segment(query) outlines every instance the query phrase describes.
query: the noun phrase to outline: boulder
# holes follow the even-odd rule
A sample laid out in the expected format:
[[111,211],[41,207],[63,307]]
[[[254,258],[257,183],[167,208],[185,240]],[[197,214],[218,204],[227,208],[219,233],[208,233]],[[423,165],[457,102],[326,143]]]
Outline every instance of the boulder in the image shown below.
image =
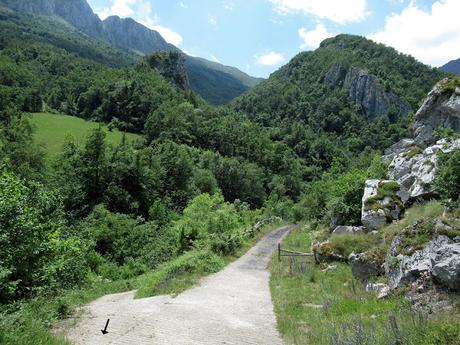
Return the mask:
[[460,147],[460,139],[449,141],[445,139],[436,142],[435,144],[423,149],[417,146],[413,146],[404,152],[394,155],[388,169],[388,177],[400,183],[402,200],[404,204],[408,201],[412,201],[423,198],[429,198],[436,194],[434,184],[437,168],[438,156],[440,152],[447,153],[452,151]]
[[329,241],[323,242],[316,242],[312,244],[312,251],[314,255],[315,261],[318,263],[322,263],[338,261],[347,261],[347,258],[343,254],[338,251],[336,247],[333,243]]
[[377,296],[377,299],[382,299],[387,297],[390,293],[390,288],[387,284],[377,283],[368,283],[365,288],[366,292],[375,292]]
[[384,151],[384,159],[389,161],[393,160],[394,156],[398,154],[406,152],[409,148],[414,146],[416,142],[412,139],[405,138],[394,144],[388,148]]
[[354,277],[364,283],[368,282],[371,277],[381,276],[384,272],[384,271],[380,263],[374,260],[368,258],[365,253],[355,254],[357,253],[353,253],[349,255],[348,261],[351,266]]
[[456,290],[460,290],[460,243],[454,243],[445,246],[439,251],[436,254],[435,260],[433,263],[433,267],[432,274],[434,278],[442,284],[452,289]]
[[362,213],[361,220],[363,225],[368,229],[372,231],[377,230],[383,227],[388,223],[400,219],[404,211],[404,204],[403,199],[405,194],[401,189],[399,182],[387,180],[367,180],[365,184],[365,189],[362,201]]
[[415,144],[421,147],[426,147],[434,143],[435,140],[433,134],[435,129],[442,127],[452,129],[457,132],[460,132],[460,93],[457,86],[453,92],[448,85],[454,82],[451,78],[445,78],[437,84],[434,88],[428,95],[424,102],[416,114],[413,130]]
[[334,229],[333,234],[363,234],[367,233],[367,229],[365,227],[361,226],[338,226]]
[[460,290],[460,244],[452,242],[447,236],[439,235],[427,244],[422,250],[418,250],[410,255],[406,255],[399,253],[399,249],[402,235],[398,235],[393,241],[385,259],[385,272],[389,279],[389,285],[391,289],[395,289],[401,285],[413,282],[424,276],[432,276],[441,284],[452,289]]

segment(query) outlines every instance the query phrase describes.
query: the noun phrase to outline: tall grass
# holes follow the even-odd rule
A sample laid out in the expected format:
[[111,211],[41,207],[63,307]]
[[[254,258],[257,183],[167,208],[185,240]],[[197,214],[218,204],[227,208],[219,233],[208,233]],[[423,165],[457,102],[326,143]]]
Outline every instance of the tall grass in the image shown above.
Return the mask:
[[[288,344],[331,345],[382,345],[399,344],[416,345],[420,344],[441,345],[460,345],[460,330],[457,326],[460,321],[458,315],[442,315],[432,316],[422,315],[412,312],[408,301],[401,295],[394,295],[379,301],[374,294],[365,292],[358,282],[354,280],[349,265],[342,263],[334,263],[336,270],[322,270],[323,266],[315,265],[312,259],[297,258],[298,262],[294,264],[289,258],[284,258],[280,263],[277,259],[272,260],[270,285],[280,332]],[[304,229],[293,232],[285,240],[283,246],[293,250],[304,251],[310,247],[313,235]],[[439,209],[439,205],[431,203],[429,207],[418,207],[408,214],[409,222],[424,216],[437,216]],[[299,264],[302,259],[304,264]]]

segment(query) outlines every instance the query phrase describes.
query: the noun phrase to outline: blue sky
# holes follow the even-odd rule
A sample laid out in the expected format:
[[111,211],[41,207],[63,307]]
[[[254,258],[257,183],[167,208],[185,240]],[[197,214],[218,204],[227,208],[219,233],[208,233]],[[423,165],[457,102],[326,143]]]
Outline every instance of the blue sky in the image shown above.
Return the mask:
[[266,77],[301,51],[316,49],[322,39],[341,33],[359,34],[394,47],[400,51],[412,55],[423,62],[435,66],[441,65],[452,59],[460,58],[460,0],[88,0],[95,12],[102,18],[111,15],[133,18],[149,27],[158,31],[169,41],[190,55],[198,56],[236,67],[254,76]]

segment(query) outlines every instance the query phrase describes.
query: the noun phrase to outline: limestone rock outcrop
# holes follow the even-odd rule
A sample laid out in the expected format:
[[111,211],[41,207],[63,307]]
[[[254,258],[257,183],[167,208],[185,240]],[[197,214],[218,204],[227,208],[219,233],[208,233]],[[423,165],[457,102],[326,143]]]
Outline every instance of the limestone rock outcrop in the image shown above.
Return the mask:
[[389,285],[391,289],[395,289],[401,285],[413,282],[423,276],[431,276],[441,284],[452,289],[460,290],[460,243],[455,243],[446,236],[440,235],[435,238],[431,241],[422,249],[416,251],[410,255],[406,255],[400,252],[400,245],[403,238],[399,234],[393,241],[385,259],[385,272],[389,279]]
[[352,100],[360,104],[368,118],[373,118],[392,115],[399,116],[405,116],[412,111],[411,107],[407,101],[390,92],[386,92],[377,79],[378,78],[364,70],[352,67],[347,69],[339,64],[334,64],[323,78],[322,83],[343,88],[349,90],[349,95]]
[[348,261],[351,266],[352,272],[354,277],[361,281],[363,283],[367,283],[372,277],[381,276],[384,272],[383,268],[380,263],[375,260],[369,259],[366,255],[366,253],[361,253],[359,254],[353,253],[348,257]]
[[365,227],[361,226],[338,226],[334,229],[333,234],[362,234],[367,233],[367,229]]
[[362,201],[362,215],[361,219],[363,226],[372,231],[377,230],[383,227],[394,220],[400,219],[404,211],[404,205],[405,193],[401,190],[401,186],[398,182],[386,180],[367,180],[365,184],[365,189]]
[[413,128],[414,140],[416,145],[423,148],[433,144],[435,140],[433,134],[436,129],[441,127],[451,129],[460,133],[460,86],[455,86],[456,80],[449,78],[445,78],[436,85],[428,95],[423,104],[417,112]]
[[435,188],[434,184],[436,175],[438,158],[440,153],[446,153],[451,152],[456,149],[460,148],[460,139],[449,141],[444,139],[437,142],[433,145],[423,149],[417,146],[412,146],[407,150],[394,156],[388,168],[388,178],[398,182],[403,190],[407,191],[408,195],[408,200],[414,200],[431,197],[435,195]]

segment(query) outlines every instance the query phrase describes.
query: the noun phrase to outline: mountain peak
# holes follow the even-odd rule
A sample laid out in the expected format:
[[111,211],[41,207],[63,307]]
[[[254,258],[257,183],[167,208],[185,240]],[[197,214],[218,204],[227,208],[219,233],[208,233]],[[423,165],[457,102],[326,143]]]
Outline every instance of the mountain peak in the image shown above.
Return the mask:
[[62,17],[64,19],[69,23],[86,34],[99,38],[103,37],[102,23],[97,15],[92,10],[86,0],[0,0],[0,4],[6,5],[6,6],[21,12],[37,15],[56,16]]
[[453,60],[441,67],[441,69],[449,73],[455,74],[460,76],[460,59],[456,59],[458,60]]
[[116,46],[135,51],[141,54],[146,54],[159,51],[171,51],[178,50],[177,48],[170,44],[156,31],[150,29],[144,25],[130,18],[121,18],[118,16],[111,16],[102,21],[102,26],[106,35],[106,39],[112,44]]

